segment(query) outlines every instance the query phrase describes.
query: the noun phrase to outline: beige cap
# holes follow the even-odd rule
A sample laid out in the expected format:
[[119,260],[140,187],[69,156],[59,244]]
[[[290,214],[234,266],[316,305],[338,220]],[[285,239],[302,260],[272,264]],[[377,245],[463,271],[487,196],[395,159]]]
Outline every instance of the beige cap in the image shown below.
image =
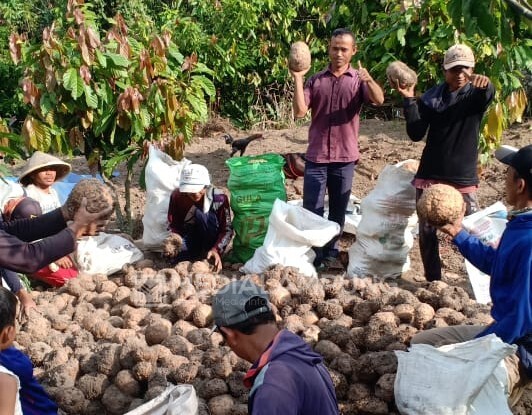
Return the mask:
[[180,192],[185,193],[195,193],[199,192],[211,184],[210,177],[207,168],[202,165],[196,164],[189,164],[183,168],[181,175],[179,187]]
[[443,66],[445,70],[451,69],[456,66],[474,67],[475,63],[474,55],[470,47],[466,45],[462,44],[458,44],[449,48],[446,52],[444,58]]
[[71,167],[68,163],[64,162],[58,158],[48,154],[36,150],[27,162],[19,177],[19,182],[26,187],[30,182],[30,174],[45,167],[48,167],[57,171],[56,180],[57,181],[65,177],[71,171]]

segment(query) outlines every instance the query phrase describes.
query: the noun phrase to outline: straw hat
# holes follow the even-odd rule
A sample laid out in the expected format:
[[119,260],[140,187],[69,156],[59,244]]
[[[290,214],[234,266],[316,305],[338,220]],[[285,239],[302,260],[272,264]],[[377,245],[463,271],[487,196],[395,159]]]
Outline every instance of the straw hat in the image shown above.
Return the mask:
[[30,185],[30,174],[45,167],[49,167],[57,172],[56,181],[57,181],[63,178],[71,171],[71,167],[68,163],[64,162],[56,157],[50,155],[36,150],[28,160],[24,168],[19,177],[19,182],[24,186]]

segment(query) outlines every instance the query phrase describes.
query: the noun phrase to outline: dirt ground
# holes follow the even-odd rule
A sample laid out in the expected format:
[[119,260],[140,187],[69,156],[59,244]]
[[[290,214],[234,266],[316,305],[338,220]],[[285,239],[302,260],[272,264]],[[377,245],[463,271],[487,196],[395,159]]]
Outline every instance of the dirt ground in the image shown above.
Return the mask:
[[[254,155],[268,153],[304,152],[307,142],[308,124],[282,130],[248,131],[244,132],[235,130],[226,122],[218,120],[215,124],[209,125],[202,129],[192,143],[186,147],[185,157],[194,162],[207,166],[211,174],[213,182],[216,186],[225,187],[229,176],[229,169],[224,162],[229,158],[231,148],[222,138],[223,133],[229,132],[236,138],[242,138],[252,133],[261,132],[265,138],[251,142],[244,155]],[[374,187],[380,173],[384,166],[408,159],[419,159],[424,146],[423,142],[415,143],[410,141],[406,135],[404,120],[383,121],[376,119],[369,119],[361,121],[360,134],[361,158],[356,170],[351,193],[360,198],[365,197]],[[505,167],[494,160],[482,169],[480,186],[478,192],[480,207],[486,207],[497,201],[504,201],[504,179]],[[472,297],[472,291],[468,281],[463,259],[446,239],[442,237],[441,255],[443,259],[444,279],[448,284],[459,285],[466,289]],[[400,284],[423,286],[425,283],[416,239],[414,246],[410,253],[411,267],[399,280]],[[505,132],[503,143],[519,147],[532,143],[532,121],[511,127]],[[134,177],[134,186],[132,190],[132,213],[138,225],[141,225],[145,199],[144,191],[139,188],[138,183],[139,168]],[[288,199],[301,199],[303,181],[300,177],[296,180],[286,179]],[[520,405],[513,413],[522,414],[532,413],[532,385],[525,393]],[[71,161],[76,172],[81,173],[89,173],[83,158],[77,158]],[[123,183],[124,172],[113,180],[120,191],[119,200],[124,202]],[[353,242],[354,236],[345,234],[342,240],[342,250],[346,251]],[[134,238],[141,238],[141,226],[136,226]],[[236,268],[232,267],[226,271],[233,272]]]

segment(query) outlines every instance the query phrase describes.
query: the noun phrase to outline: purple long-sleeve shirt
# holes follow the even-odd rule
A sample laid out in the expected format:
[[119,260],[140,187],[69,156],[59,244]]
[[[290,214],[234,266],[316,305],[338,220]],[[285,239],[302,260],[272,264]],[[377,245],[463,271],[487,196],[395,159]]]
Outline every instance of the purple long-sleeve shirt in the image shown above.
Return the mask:
[[[57,209],[44,215],[34,218],[0,223],[0,267],[23,273],[33,273],[54,261],[74,251],[76,242],[74,233],[67,227],[61,209]],[[30,241],[41,239],[35,242]]]

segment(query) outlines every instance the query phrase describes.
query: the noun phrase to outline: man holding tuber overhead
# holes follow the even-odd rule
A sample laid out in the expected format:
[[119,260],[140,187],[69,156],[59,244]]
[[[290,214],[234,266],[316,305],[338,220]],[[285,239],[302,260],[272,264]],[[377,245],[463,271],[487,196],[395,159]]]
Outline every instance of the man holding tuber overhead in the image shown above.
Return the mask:
[[[359,116],[363,102],[378,105],[384,103],[384,95],[381,88],[359,61],[357,70],[353,68],[350,63],[357,50],[353,33],[346,29],[336,29],[332,34],[328,49],[330,62],[329,67],[314,75],[304,84],[304,76],[310,67],[301,70],[289,68],[294,81],[293,111],[296,118],[304,117],[310,109],[312,118],[309,130],[309,144],[307,150],[304,176],[303,207],[323,217],[325,193],[327,189],[329,199],[329,220],[336,222],[343,228],[345,220],[345,213],[350,198],[355,166],[359,158],[358,140],[359,128]],[[338,235],[321,249],[315,249],[317,255],[315,265],[338,267]]]
[[[446,51],[443,62],[444,82],[428,90],[418,100],[414,92],[415,85],[402,85],[398,82],[394,86],[404,98],[404,109],[407,133],[412,141],[420,141],[427,135],[426,144],[421,157],[420,164],[413,183],[417,190],[417,199],[421,197],[423,190],[437,183],[452,185],[461,193],[466,204],[466,215],[478,210],[476,192],[479,182],[477,174],[478,148],[480,125],[484,114],[494,97],[495,90],[488,77],[473,73],[475,59],[472,51],[467,45],[459,44],[451,47]],[[420,219],[419,224],[419,244],[426,280],[432,281],[441,279],[441,263],[439,253],[439,244],[435,227]]]
[[411,342],[429,344],[436,346],[462,342],[493,333],[507,343],[518,345],[517,355],[510,356],[505,361],[509,376],[510,403],[515,404],[520,397],[524,386],[532,377],[532,145],[527,145],[519,150],[507,147],[499,148],[495,154],[497,159],[508,166],[506,177],[506,200],[513,208],[508,215],[508,222],[497,248],[483,244],[480,240],[466,232],[462,227],[463,211],[460,217],[440,227],[440,230],[453,237],[453,241],[464,257],[483,272],[490,275],[490,293],[492,301],[492,308],[491,312],[494,322],[487,327],[466,325],[437,328],[420,333],[414,336]]
[[330,375],[322,362],[323,358],[315,352],[298,336],[287,330],[280,330],[277,326],[268,294],[249,280],[232,281],[219,290],[213,299],[212,306],[215,325],[214,329],[219,331],[232,351],[252,364],[244,378],[244,385],[251,388],[248,401],[248,412],[252,415],[302,415],[311,414],[330,415],[339,413],[334,387]]

